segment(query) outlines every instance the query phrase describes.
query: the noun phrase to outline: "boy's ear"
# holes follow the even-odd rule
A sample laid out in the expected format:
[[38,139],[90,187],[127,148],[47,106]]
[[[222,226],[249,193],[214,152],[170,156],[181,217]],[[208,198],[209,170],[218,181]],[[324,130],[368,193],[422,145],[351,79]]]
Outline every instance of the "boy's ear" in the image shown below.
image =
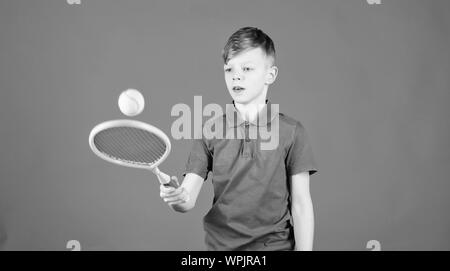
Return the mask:
[[274,66],[270,67],[266,77],[266,84],[270,85],[271,84],[274,82],[278,74],[278,68],[277,66]]

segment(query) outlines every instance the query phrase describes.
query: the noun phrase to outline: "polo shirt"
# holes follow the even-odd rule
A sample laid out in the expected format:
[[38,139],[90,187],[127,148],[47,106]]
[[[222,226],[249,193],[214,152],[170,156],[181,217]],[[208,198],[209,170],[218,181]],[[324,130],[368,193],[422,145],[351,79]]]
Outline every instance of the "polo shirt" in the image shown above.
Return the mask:
[[[290,185],[287,177],[306,171],[311,175],[317,172],[317,167],[305,128],[299,121],[279,112],[278,105],[272,104],[268,100],[254,121],[245,121],[237,110],[234,105],[227,105],[226,113],[213,120],[213,137],[205,135],[204,129],[201,138],[194,139],[191,151],[189,155],[184,174],[194,173],[207,180],[208,173],[212,172],[212,181],[214,192],[212,207],[203,219],[205,234],[205,242],[208,250],[293,250],[295,246],[294,234],[291,219],[291,204]],[[267,130],[274,136],[278,136],[276,146],[271,148],[262,147],[264,143],[268,144]]]

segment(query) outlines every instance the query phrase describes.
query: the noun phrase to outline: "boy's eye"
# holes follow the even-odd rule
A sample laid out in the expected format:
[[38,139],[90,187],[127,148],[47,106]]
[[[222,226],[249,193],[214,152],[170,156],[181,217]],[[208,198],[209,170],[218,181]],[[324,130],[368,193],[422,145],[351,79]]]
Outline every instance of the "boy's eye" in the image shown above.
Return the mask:
[[249,71],[253,69],[249,67],[248,67],[244,67],[243,70],[245,71]]
[[226,67],[225,72],[230,72],[231,70],[231,68],[227,68]]

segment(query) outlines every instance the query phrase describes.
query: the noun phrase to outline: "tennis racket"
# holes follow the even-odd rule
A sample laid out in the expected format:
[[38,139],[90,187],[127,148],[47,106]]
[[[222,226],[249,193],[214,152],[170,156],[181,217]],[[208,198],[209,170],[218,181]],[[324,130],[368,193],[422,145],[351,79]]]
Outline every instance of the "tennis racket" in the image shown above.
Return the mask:
[[149,124],[134,120],[121,119],[123,120],[112,120],[101,123],[94,127],[90,133],[89,138],[89,143],[90,147],[95,154],[105,160],[123,166],[145,169],[152,171],[158,178],[161,184],[177,188],[179,184],[177,180],[160,171],[158,167],[167,157],[171,149],[171,144],[169,139],[166,134],[159,129]]

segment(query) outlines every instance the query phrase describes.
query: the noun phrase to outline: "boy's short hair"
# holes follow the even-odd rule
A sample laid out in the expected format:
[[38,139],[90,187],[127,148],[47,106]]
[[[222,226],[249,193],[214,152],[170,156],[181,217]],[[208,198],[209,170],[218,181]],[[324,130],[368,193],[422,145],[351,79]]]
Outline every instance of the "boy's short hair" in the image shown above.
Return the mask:
[[238,54],[246,50],[256,48],[261,48],[265,54],[273,60],[274,62],[275,58],[275,49],[274,44],[271,38],[261,30],[257,28],[253,27],[243,27],[238,30],[230,36],[222,52],[223,60],[225,64],[232,58]]

